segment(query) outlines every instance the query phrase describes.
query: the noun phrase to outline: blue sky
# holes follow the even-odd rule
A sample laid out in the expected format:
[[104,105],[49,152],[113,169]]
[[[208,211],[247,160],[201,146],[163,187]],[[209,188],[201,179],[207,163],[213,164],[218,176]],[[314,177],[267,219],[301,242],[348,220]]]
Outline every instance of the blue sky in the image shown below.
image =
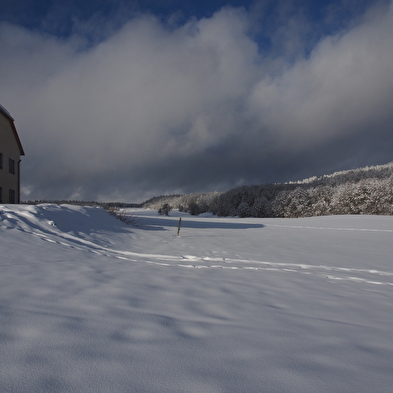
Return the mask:
[[137,1],[106,0],[96,1],[29,0],[11,1],[0,0],[0,103],[10,111],[15,120],[26,154],[22,164],[22,199],[74,198],[81,199],[139,201],[159,194],[223,190],[239,185],[296,180],[340,170],[392,162],[393,90],[393,7],[391,1],[350,0],[300,1],[202,1],[159,0]]
[[271,49],[270,36],[274,30],[285,24],[285,20],[302,17],[304,23],[312,27],[313,32],[308,35],[315,40],[326,34],[332,34],[345,28],[355,19],[363,14],[368,8],[374,4],[376,0],[263,0],[259,1],[245,0],[222,0],[200,1],[166,0],[87,0],[82,2],[78,0],[23,0],[13,1],[1,0],[1,19],[34,30],[64,38],[72,35],[76,24],[95,19],[104,25],[109,24],[115,29],[120,28],[123,24],[141,14],[151,14],[172,26],[178,26],[185,23],[191,19],[209,18],[223,7],[241,8],[247,11],[254,20],[254,37],[262,49]]

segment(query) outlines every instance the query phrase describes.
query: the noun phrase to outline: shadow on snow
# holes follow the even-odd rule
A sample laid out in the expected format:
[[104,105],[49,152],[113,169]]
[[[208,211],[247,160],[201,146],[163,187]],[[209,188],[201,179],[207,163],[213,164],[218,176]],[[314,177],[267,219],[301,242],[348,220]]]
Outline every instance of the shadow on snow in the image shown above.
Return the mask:
[[[204,218],[202,219],[182,217],[181,228],[208,229],[206,228],[215,229],[250,229],[263,228],[265,225],[259,224],[248,223],[242,222],[237,223],[235,222],[226,222],[216,218],[208,219]],[[179,217],[155,217],[137,216],[138,225],[141,229],[148,230],[157,230],[155,231],[163,230],[167,227],[178,228]]]

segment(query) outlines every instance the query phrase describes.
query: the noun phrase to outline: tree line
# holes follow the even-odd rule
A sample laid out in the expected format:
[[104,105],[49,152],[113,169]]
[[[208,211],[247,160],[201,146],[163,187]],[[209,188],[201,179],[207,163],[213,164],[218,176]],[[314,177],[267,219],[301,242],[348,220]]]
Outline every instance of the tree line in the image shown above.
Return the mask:
[[167,204],[171,207],[195,215],[207,212],[220,216],[258,217],[303,217],[327,215],[360,214],[393,215],[393,162],[387,164],[337,172],[319,177],[313,177],[296,182],[243,186],[235,188],[225,192],[197,193],[183,195],[168,195],[154,198],[142,204],[144,208],[160,209],[163,204]]

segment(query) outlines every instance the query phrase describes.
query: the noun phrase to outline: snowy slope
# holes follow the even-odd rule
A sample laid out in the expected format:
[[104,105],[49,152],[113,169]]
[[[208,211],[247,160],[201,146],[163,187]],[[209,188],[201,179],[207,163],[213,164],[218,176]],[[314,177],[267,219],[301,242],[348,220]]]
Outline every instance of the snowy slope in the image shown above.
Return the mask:
[[[0,206],[0,392],[196,392],[391,392],[393,384],[393,216],[339,216],[296,219],[253,219],[194,217],[175,212],[169,217],[158,216],[156,211],[132,210],[138,218],[138,228],[125,225],[101,209],[63,205],[20,206]],[[175,236],[180,215],[183,221],[180,237]]]

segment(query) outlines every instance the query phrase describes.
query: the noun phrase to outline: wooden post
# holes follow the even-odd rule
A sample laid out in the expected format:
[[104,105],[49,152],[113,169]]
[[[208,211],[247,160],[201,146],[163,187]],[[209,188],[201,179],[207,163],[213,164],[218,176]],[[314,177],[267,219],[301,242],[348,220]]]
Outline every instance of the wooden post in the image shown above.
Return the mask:
[[181,225],[181,220],[183,219],[179,218],[178,228],[177,232],[177,236],[179,236]]

